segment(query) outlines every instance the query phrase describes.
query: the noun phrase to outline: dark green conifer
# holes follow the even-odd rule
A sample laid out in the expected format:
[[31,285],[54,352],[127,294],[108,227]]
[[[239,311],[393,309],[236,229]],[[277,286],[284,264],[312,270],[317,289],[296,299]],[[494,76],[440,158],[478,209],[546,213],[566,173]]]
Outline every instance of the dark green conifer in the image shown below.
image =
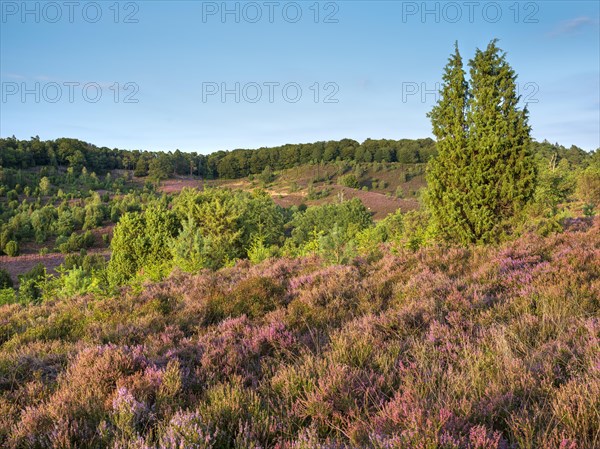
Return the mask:
[[530,141],[530,128],[528,124],[527,108],[520,109],[516,81],[517,76],[506,60],[506,55],[497,47],[494,39],[484,51],[478,49],[470,63],[470,83],[466,82],[458,47],[446,66],[440,99],[429,115],[438,144],[439,155],[430,162],[427,178],[429,186],[427,200],[436,225],[440,233],[448,239],[462,243],[484,243],[496,240],[502,231],[502,226],[519,213],[532,196],[535,186],[535,169],[533,159],[529,151]]

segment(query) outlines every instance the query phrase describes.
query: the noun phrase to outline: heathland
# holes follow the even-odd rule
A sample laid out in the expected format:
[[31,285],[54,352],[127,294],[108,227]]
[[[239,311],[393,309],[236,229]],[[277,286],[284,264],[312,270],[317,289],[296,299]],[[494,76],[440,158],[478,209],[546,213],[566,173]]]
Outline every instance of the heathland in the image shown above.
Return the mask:
[[9,448],[256,449],[595,449],[600,447],[600,224],[596,215],[600,200],[600,152],[531,140],[527,111],[516,92],[516,75],[494,40],[469,61],[469,79],[457,46],[444,71],[440,99],[429,115],[435,139],[336,141],[214,153],[148,152],[101,148],[75,139],[39,140],[0,139],[0,297],[0,446]]

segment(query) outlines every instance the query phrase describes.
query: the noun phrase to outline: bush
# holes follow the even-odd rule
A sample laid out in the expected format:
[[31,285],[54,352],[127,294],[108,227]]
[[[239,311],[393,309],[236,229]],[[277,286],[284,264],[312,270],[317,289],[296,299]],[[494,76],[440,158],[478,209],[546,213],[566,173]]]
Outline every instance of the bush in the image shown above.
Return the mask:
[[583,213],[585,217],[591,217],[595,216],[595,208],[594,204],[585,204],[583,207]]
[[66,254],[73,252],[79,251],[83,249],[92,247],[94,243],[94,237],[90,230],[84,233],[80,234],[72,233],[70,237],[64,241],[64,238],[60,239],[57,239],[57,245],[58,249],[61,253]]
[[273,182],[276,178],[270,167],[270,166],[267,165],[260,175],[259,174],[258,178],[264,186],[265,186]]
[[188,271],[194,271],[200,268],[208,268],[215,269],[230,264],[237,259],[246,257],[256,239],[261,239],[264,246],[269,247],[280,243],[283,237],[284,212],[282,208],[276,205],[269,195],[262,191],[248,192],[211,189],[200,192],[187,188],[175,201],[173,207],[182,223],[183,228],[173,243],[172,248],[175,264]]
[[106,267],[106,260],[102,255],[98,254],[68,254],[65,256],[65,260],[62,266],[67,270],[71,270],[75,268],[81,268],[85,273],[89,275],[95,270],[100,270]]
[[311,183],[308,188],[308,192],[307,197],[308,200],[316,200],[327,197],[331,193],[331,189],[329,188],[325,188],[321,190],[317,190]]
[[351,173],[346,175],[338,177],[338,184],[342,185],[343,186],[356,189],[360,188],[360,185],[358,180],[354,174]]
[[104,218],[104,214],[103,207],[97,204],[91,204],[85,207],[85,217],[83,225],[83,229],[86,230],[93,229],[101,225]]
[[597,163],[595,166],[590,166],[578,176],[577,183],[576,192],[579,199],[589,204],[600,206],[600,168]]
[[177,234],[179,230],[179,223],[175,214],[161,207],[148,208],[145,213],[126,213],[115,228],[114,235],[111,243],[112,253],[108,268],[108,275],[112,285],[120,285],[134,277],[140,269],[149,270],[153,267],[159,267],[172,259],[169,243]]
[[0,289],[10,288],[13,287],[13,283],[10,274],[4,269],[0,269]]
[[19,276],[19,288],[18,293],[19,301],[25,303],[38,301],[41,297],[42,291],[42,285],[46,277],[46,269],[42,263],[38,263],[28,272]]
[[[0,306],[10,304],[16,303],[17,302],[17,298],[16,291],[12,288],[0,288]],[[1,431],[0,430],[0,435],[2,435]]]
[[88,271],[83,268],[75,267],[64,274],[61,278],[62,284],[61,294],[67,297],[71,297],[75,295],[79,295],[94,291],[96,290],[94,280],[90,275],[89,271]]
[[19,246],[17,242],[13,240],[12,240],[5,244],[4,251],[8,256],[14,257],[19,255]]
[[338,229],[345,242],[363,229],[372,225],[372,221],[371,214],[359,199],[355,198],[349,201],[345,201],[341,203],[310,207],[303,213],[296,213],[290,223],[293,228],[292,233],[292,242],[296,245],[300,246],[310,241],[315,233],[329,234],[337,223]]
[[267,247],[264,242],[264,238],[256,237],[251,242],[247,252],[248,259],[253,263],[259,263],[275,255],[278,247]]

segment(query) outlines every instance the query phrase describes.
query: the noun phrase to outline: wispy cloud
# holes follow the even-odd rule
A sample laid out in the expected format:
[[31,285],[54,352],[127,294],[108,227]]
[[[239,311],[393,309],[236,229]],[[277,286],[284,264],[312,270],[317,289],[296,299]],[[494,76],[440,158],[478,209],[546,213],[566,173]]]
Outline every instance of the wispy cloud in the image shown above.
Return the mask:
[[550,37],[556,37],[566,35],[572,35],[580,32],[585,29],[589,27],[593,28],[598,26],[598,22],[599,21],[587,16],[582,16],[576,18],[570,19],[562,22],[557,25],[549,34]]

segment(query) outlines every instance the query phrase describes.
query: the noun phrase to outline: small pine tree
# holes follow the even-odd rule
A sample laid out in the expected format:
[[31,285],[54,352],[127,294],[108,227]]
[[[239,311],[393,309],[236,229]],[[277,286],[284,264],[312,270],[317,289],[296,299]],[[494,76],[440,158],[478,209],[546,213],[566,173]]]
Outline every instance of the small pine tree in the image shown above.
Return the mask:
[[134,173],[134,176],[139,177],[144,177],[148,175],[148,162],[142,157],[140,157],[137,161]]
[[248,258],[252,263],[256,264],[268,259],[271,255],[269,248],[265,244],[265,236],[257,234],[252,236],[249,247],[247,251]]
[[179,233],[179,223],[174,213],[161,207],[154,206],[149,208],[143,213],[125,213],[116,226],[111,244],[112,254],[107,269],[108,277],[112,285],[120,285],[126,282],[137,274],[139,270],[152,271],[159,270],[173,258],[168,243]]
[[19,255],[19,246],[17,242],[13,240],[11,240],[5,245],[4,252],[9,256],[14,257]]
[[275,180],[275,176],[270,166],[268,165],[267,165],[259,176],[259,178],[263,185],[265,186],[269,184]]
[[190,217],[182,223],[182,229],[178,236],[174,238],[171,244],[171,250],[173,257],[173,263],[184,271],[189,272],[195,272],[208,266],[208,258],[206,252],[206,247],[205,240],[202,235],[200,228],[196,226],[192,218]]
[[39,183],[39,189],[42,195],[47,195],[49,194],[51,189],[51,185],[50,181],[48,177],[44,176],[45,177],[42,177]]

